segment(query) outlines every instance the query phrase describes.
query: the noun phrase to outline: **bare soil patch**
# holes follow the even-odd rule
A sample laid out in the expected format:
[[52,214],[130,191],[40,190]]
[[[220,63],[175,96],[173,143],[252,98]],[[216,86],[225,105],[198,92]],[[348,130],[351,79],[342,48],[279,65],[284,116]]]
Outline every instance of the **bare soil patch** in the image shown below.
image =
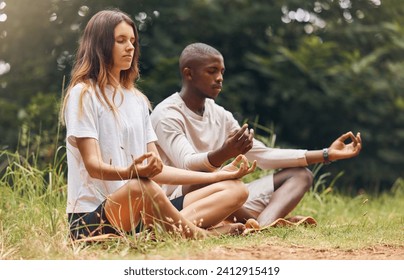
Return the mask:
[[345,250],[338,248],[327,249],[306,247],[307,246],[294,245],[285,247],[285,246],[270,244],[265,244],[257,246],[253,246],[246,248],[238,248],[223,246],[217,247],[203,253],[192,256],[192,259],[220,259],[224,260],[237,259],[260,260],[264,259],[281,260],[404,260],[404,246],[379,245],[366,248]]

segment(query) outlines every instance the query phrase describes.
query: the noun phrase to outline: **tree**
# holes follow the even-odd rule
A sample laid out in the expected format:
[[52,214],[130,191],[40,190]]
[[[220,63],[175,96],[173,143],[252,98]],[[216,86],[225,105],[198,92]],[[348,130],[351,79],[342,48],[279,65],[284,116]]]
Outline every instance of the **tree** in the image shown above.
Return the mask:
[[[325,147],[332,140],[347,130],[361,131],[364,139],[364,148],[360,157],[327,167],[330,171],[347,170],[342,180],[356,187],[390,187],[397,177],[402,177],[404,132],[402,128],[404,105],[402,74],[404,67],[403,6],[399,0],[382,1],[372,0],[276,0],[272,1],[258,0],[175,0],[171,1],[143,0],[134,1],[120,0],[83,1],[79,0],[46,0],[35,2],[24,0],[6,1],[6,7],[0,6],[0,122],[1,136],[0,147],[8,146],[11,150],[17,146],[19,126],[29,127],[32,135],[47,134],[50,142],[57,129],[57,113],[64,76],[67,82],[79,35],[91,15],[106,7],[117,7],[130,14],[137,24],[140,33],[141,55],[140,65],[141,75],[138,85],[154,104],[181,88],[177,57],[187,44],[198,41],[211,44],[222,52],[225,58],[226,70],[224,88],[217,102],[234,112],[239,121],[258,119],[259,123],[267,127],[275,127],[278,146],[314,149]],[[3,13],[8,14],[5,22]],[[22,9],[30,4],[30,9]]]

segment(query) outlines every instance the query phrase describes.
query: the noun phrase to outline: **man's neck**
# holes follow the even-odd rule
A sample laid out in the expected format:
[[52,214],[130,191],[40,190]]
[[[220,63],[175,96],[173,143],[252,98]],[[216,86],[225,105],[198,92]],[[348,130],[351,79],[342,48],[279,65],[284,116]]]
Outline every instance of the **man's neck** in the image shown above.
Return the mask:
[[179,94],[188,108],[195,113],[201,116],[204,114],[205,108],[205,104],[206,98],[200,96],[189,94],[184,90],[182,89],[179,93]]

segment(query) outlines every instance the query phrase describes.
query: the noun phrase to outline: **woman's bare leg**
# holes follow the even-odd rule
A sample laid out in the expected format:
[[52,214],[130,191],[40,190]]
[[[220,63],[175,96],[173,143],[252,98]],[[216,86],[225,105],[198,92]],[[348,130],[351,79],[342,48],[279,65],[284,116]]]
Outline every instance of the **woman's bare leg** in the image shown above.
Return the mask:
[[182,228],[181,234],[187,238],[202,238],[208,235],[212,235],[216,233],[210,233],[198,227],[182,216],[180,213],[171,203],[158,185],[152,181],[147,179],[141,179],[137,180],[131,180],[114,193],[109,196],[105,205],[106,214],[109,221],[115,226],[125,231],[129,231],[134,229],[138,223],[142,220],[146,226],[157,223],[161,225],[169,232],[178,232],[178,229]]
[[[184,200],[184,207],[181,214],[189,220],[193,222],[198,226],[204,228],[209,228],[214,226],[226,219],[231,214],[242,206],[248,197],[248,191],[244,183],[238,180],[229,180],[212,184],[193,191],[186,194]],[[235,226],[226,226],[227,229],[221,228],[228,231],[237,230],[239,225]]]

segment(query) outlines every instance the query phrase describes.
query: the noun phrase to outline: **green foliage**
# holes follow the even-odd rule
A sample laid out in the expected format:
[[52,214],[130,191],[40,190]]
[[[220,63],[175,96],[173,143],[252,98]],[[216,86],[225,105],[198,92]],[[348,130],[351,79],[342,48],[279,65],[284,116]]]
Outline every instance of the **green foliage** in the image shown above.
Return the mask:
[[[390,187],[396,179],[402,177],[403,149],[400,143],[404,142],[402,127],[404,112],[402,107],[403,86],[400,82],[400,70],[403,66],[402,19],[398,15],[403,7],[397,0],[377,6],[371,1],[355,1],[346,6],[339,1],[227,1],[189,1],[184,4],[173,2],[157,9],[158,5],[145,5],[139,8],[147,14],[147,28],[141,34],[148,41],[143,47],[143,79],[140,83],[147,95],[156,103],[180,88],[175,81],[179,81],[178,66],[175,62],[184,46],[191,42],[200,41],[212,44],[223,53],[227,67],[223,92],[217,101],[235,113],[239,120],[259,118],[263,126],[275,126],[278,137],[278,146],[317,149],[328,146],[332,140],[347,131],[361,132],[364,143],[364,148],[359,158],[327,167],[335,175],[341,170],[346,171],[342,181],[350,188],[357,189],[365,187],[376,192]],[[128,11],[134,14],[140,9],[132,5]],[[155,8],[160,12],[158,18],[153,12]],[[164,77],[163,81],[155,82],[159,77]],[[309,14],[310,20],[301,19]]]
[[[341,180],[348,189],[357,190],[363,188],[376,192],[391,187],[398,178],[403,178],[404,102],[402,75],[404,68],[404,25],[403,21],[404,7],[401,0],[379,1],[285,0],[220,0],[160,1],[154,0],[120,1],[42,0],[34,5],[28,0],[5,0],[6,5],[0,12],[7,14],[7,20],[0,23],[0,147],[13,151],[17,148],[20,126],[27,126],[33,138],[39,134],[46,143],[57,131],[57,105],[61,95],[60,85],[64,76],[68,77],[79,34],[91,15],[104,8],[118,7],[132,15],[139,27],[141,50],[141,77],[138,84],[154,105],[180,88],[178,57],[183,48],[191,42],[200,41],[213,45],[223,53],[226,65],[224,88],[217,101],[233,112],[239,120],[258,118],[263,127],[274,127],[278,146],[313,149],[325,148],[339,135],[349,130],[362,132],[364,147],[360,157],[330,166],[326,169],[333,174],[346,171]],[[10,72],[1,73],[1,68],[4,63],[10,64]]]

